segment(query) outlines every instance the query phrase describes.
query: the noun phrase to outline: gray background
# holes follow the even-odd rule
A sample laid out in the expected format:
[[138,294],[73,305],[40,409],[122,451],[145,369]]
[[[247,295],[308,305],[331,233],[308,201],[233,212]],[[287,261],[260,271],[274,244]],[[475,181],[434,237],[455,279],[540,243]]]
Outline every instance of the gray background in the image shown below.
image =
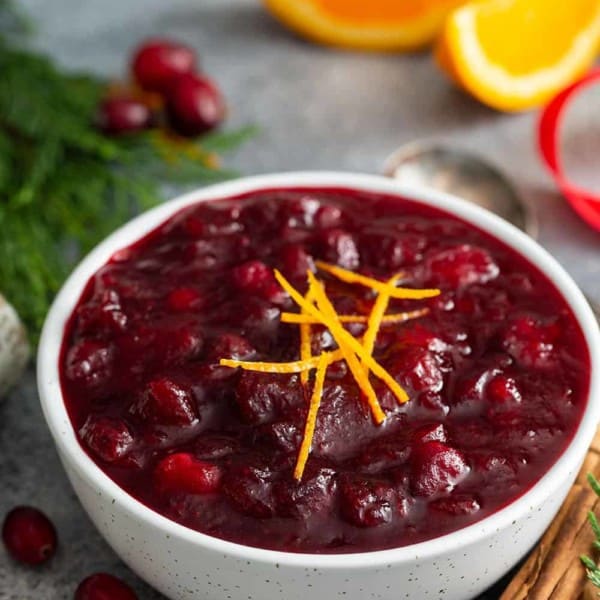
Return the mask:
[[[220,82],[231,108],[229,126],[254,123],[260,126],[262,134],[229,159],[226,164],[246,174],[304,169],[333,169],[378,173],[387,154],[399,145],[415,138],[436,137],[485,156],[514,178],[515,183],[541,220],[541,241],[592,298],[600,302],[600,236],[582,223],[562,200],[536,156],[534,132],[537,114],[503,115],[491,111],[454,89],[437,71],[429,55],[369,55],[332,50],[306,44],[285,32],[263,12],[257,0],[24,0],[20,2],[39,26],[33,42],[67,68],[89,70],[113,78],[124,75],[129,51],[145,36],[160,34],[184,41],[198,49],[205,70]],[[98,536],[77,503],[64,476],[40,414],[32,370],[0,409],[0,516],[16,504],[29,503],[43,508],[57,524],[62,548],[52,564],[37,571],[15,566],[0,548],[0,599],[37,600],[71,598],[77,581],[93,571],[105,570],[118,574],[136,586],[142,600],[160,597],[135,579]],[[573,108],[566,121],[564,144],[568,165],[578,181],[600,190],[598,158],[600,147],[600,90],[587,92]]]

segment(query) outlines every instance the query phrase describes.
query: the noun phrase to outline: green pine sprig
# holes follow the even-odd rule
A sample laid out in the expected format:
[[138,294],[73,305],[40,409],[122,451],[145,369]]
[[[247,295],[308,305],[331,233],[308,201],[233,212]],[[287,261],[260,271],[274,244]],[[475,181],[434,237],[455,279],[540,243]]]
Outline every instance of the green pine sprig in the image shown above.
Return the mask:
[[235,173],[215,166],[215,153],[222,154],[237,147],[256,132],[250,127],[231,132],[217,132],[189,142],[174,141],[156,131],[120,137],[106,137],[94,127],[93,119],[98,103],[106,89],[106,82],[96,77],[64,73],[46,57],[19,47],[11,33],[24,25],[6,0],[0,0],[0,69],[2,81],[0,88],[0,291],[15,307],[28,328],[35,344],[50,302],[78,258],[137,211],[149,208],[162,200],[161,189],[164,184],[202,184],[232,177]]
[[[600,588],[600,565],[589,556],[584,555],[580,557],[586,568],[587,577],[594,586]],[[588,520],[595,536],[595,541],[593,542],[593,546],[596,550],[600,550],[600,523],[594,513],[591,510],[588,515]],[[596,495],[600,497],[600,482],[595,478],[593,474],[588,473],[587,477],[589,484]]]

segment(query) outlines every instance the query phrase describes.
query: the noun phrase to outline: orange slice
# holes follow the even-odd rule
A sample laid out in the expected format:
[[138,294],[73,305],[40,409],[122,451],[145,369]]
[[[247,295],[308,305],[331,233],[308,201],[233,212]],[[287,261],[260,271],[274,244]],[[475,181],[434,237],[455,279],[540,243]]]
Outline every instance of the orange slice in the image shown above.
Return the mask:
[[596,0],[488,0],[484,2],[472,2],[454,11],[447,20],[436,50],[439,65],[459,84],[482,102],[498,110],[515,111],[536,107],[543,104],[587,70],[593,63],[600,44],[600,2]]
[[428,45],[440,31],[445,18],[452,9],[464,3],[467,0],[264,0],[265,5],[270,12],[284,24],[301,35],[315,41],[336,46],[366,50],[390,51],[415,49]]

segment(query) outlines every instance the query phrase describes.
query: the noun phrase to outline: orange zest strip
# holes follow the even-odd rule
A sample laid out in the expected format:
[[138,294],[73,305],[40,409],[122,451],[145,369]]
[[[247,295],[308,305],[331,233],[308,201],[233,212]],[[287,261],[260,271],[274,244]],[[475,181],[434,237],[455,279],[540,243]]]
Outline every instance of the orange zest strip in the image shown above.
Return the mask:
[[[390,298],[389,291],[380,291],[371,311],[368,321],[367,329],[363,337],[363,346],[368,354],[372,355],[377,337],[383,317],[388,306]],[[386,282],[389,287],[393,288],[396,282],[401,277],[401,273],[392,277]],[[370,371],[363,361],[361,361],[367,377]]]
[[321,270],[326,272],[347,283],[359,284],[372,289],[378,292],[383,292],[388,291],[390,298],[403,299],[424,299],[438,296],[441,293],[439,289],[416,289],[397,287],[389,284],[389,282],[384,282],[344,269],[340,267],[319,261],[315,261],[315,265]]
[[311,273],[309,277],[309,285],[313,292],[317,305],[321,312],[327,320],[327,326],[339,347],[349,368],[358,385],[365,395],[370,409],[374,419],[377,424],[381,424],[385,419],[385,414],[380,406],[375,392],[364,369],[358,360],[355,353],[345,342],[341,333],[350,335],[342,326],[338,319],[335,309],[329,300],[321,283]]
[[307,460],[311,451],[313,438],[316,425],[316,420],[321,401],[326,371],[328,366],[332,361],[332,353],[322,353],[318,358],[317,368],[313,392],[311,398],[302,441],[297,460],[294,472],[294,478],[299,482],[302,478]]
[[[317,368],[320,356],[315,356],[306,360],[302,360],[284,363],[274,362],[246,361],[230,359],[221,359],[219,362],[220,366],[235,368],[241,368],[245,370],[272,373],[300,373]],[[342,359],[344,354],[339,350],[329,353],[331,356],[331,363]]]
[[[311,323],[300,323],[300,359],[304,361],[310,359],[312,354],[311,345]],[[303,385],[306,386],[308,382],[309,372],[310,371],[306,370],[301,372],[300,378]],[[305,297],[307,301],[312,303],[313,301],[311,290],[309,289]]]
[[[324,315],[317,307],[306,302],[303,297],[285,278],[278,270],[275,270],[275,277],[283,288],[300,307],[305,309],[307,313],[329,328],[336,341],[340,347],[347,346],[361,358],[377,378],[383,381],[390,389],[400,403],[408,401],[408,396],[402,388],[384,368],[371,356],[367,354],[361,343],[342,327],[341,323],[332,320]],[[311,272],[308,279],[316,282],[314,276]],[[320,287],[322,295],[324,297],[324,291]],[[326,295],[324,300],[328,302]],[[360,368],[361,373],[365,372]],[[329,325],[333,325],[333,330]]]
[[[399,323],[418,318],[427,314],[429,310],[425,308],[418,310],[387,314],[382,317],[381,322],[383,324]],[[307,314],[284,312],[280,316],[281,322],[291,324],[319,324],[321,322]],[[338,315],[340,323],[368,323],[370,315]]]

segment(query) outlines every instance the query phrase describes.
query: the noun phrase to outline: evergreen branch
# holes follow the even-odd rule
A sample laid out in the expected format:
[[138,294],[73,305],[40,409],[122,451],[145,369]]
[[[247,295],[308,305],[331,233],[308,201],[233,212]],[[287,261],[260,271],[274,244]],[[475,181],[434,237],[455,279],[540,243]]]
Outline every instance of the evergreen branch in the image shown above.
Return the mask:
[[28,328],[35,344],[49,304],[76,260],[137,211],[146,209],[160,202],[162,184],[206,183],[235,176],[233,172],[219,168],[215,153],[232,150],[255,133],[254,128],[243,128],[236,131],[214,133],[198,140],[184,141],[154,132],[111,138],[100,133],[93,124],[96,108],[106,89],[106,81],[86,75],[67,74],[56,68],[48,58],[18,47],[6,33],[13,31],[16,15],[7,0],[0,0],[0,53],[0,188],[0,290],[15,307]]

